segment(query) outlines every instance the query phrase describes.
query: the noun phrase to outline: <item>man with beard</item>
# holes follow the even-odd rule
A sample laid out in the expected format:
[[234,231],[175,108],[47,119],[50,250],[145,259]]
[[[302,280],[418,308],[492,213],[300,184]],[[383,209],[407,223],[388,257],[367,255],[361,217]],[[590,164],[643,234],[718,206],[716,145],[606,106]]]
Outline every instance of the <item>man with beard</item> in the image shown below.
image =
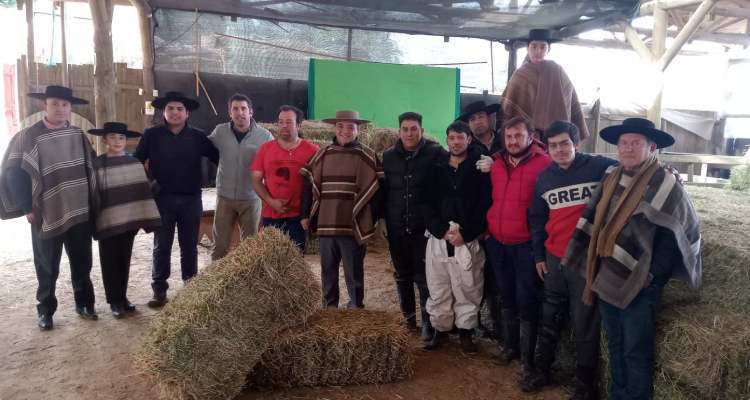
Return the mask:
[[399,138],[395,145],[383,153],[384,178],[383,195],[385,218],[390,255],[395,269],[394,274],[401,309],[409,329],[416,330],[415,283],[419,292],[422,327],[422,339],[427,342],[432,336],[432,329],[426,307],[427,300],[430,296],[425,276],[425,251],[427,243],[424,210],[429,199],[428,190],[430,176],[438,159],[446,151],[438,144],[423,137],[422,116],[414,112],[406,112],[399,115]]
[[77,104],[89,104],[86,100],[74,97],[71,88],[51,85],[46,88],[44,93],[28,93],[29,97],[44,101],[43,119],[18,133],[11,139],[0,169],[0,215],[3,219],[25,216],[30,225],[35,269],[38,285],[36,293],[38,320],[38,327],[43,331],[53,329],[53,316],[58,304],[55,292],[63,247],[69,260],[76,312],[80,317],[90,320],[99,319],[94,308],[95,297],[90,275],[92,264],[92,234],[91,229],[96,197],[96,181],[92,161],[94,154],[90,143],[80,128],[70,125],[71,107]]
[[206,157],[216,164],[220,158],[218,150],[201,130],[191,127],[187,122],[189,112],[198,108],[200,103],[178,92],[168,92],[164,97],[156,98],[152,103],[155,108],[163,110],[165,123],[161,125],[146,129],[137,146],[134,156],[147,165],[153,180],[155,198],[161,217],[161,226],[154,234],[152,281],[153,298],[148,302],[148,306],[154,308],[162,307],[167,301],[168,279],[171,273],[171,253],[176,227],[181,256],[181,278],[185,283],[197,274],[197,246],[199,238],[199,228],[202,211],[201,186],[201,173],[202,157]]
[[318,146],[298,136],[303,119],[303,112],[295,106],[283,105],[279,110],[277,123],[278,129],[277,139],[266,143],[260,147],[251,167],[253,183],[256,193],[263,199],[262,226],[273,226],[285,231],[303,252],[306,241],[306,233],[309,228],[309,219],[302,219],[300,214],[302,193],[304,186],[304,180],[300,174],[300,170],[318,150]]
[[553,162],[538,176],[529,216],[537,273],[544,282],[544,298],[542,309],[541,329],[538,340],[535,363],[536,372],[523,391],[535,391],[551,383],[551,369],[564,321],[568,319],[570,309],[576,349],[576,367],[573,400],[592,400],[598,398],[597,379],[599,348],[600,319],[596,306],[583,305],[582,296],[585,281],[580,274],[564,266],[560,262],[578,221],[587,203],[608,168],[618,162],[608,158],[578,152],[579,132],[575,125],[565,121],[555,121],[545,132],[543,137]]
[[458,328],[462,351],[474,354],[477,350],[471,336],[478,323],[478,312],[483,293],[485,257],[484,251],[478,240],[487,228],[486,212],[490,205],[490,180],[488,175],[477,170],[474,165],[482,153],[479,147],[470,145],[473,139],[468,125],[461,121],[456,121],[449,126],[446,131],[449,154],[441,154],[434,170],[426,218],[428,230],[430,234],[427,245],[426,262],[427,283],[430,291],[430,298],[427,302],[427,308],[435,333],[426,346],[427,350],[437,348],[454,325]]
[[240,238],[244,240],[247,236],[257,233],[261,212],[261,202],[253,188],[251,177],[247,170],[252,163],[260,146],[274,138],[265,128],[258,125],[253,118],[253,102],[244,94],[233,94],[227,102],[231,121],[217,125],[209,137],[219,152],[220,156],[216,178],[217,197],[213,225],[214,248],[211,255],[212,260],[220,259],[227,254],[233,236],[235,224],[239,222]]
[[536,272],[527,217],[537,177],[541,171],[549,165],[550,159],[539,143],[534,140],[530,132],[532,123],[524,117],[515,117],[506,122],[504,129],[505,150],[495,155],[494,162],[490,165],[482,160],[477,165],[483,171],[490,170],[492,186],[492,205],[487,214],[488,227],[491,235],[487,242],[487,249],[502,302],[502,325],[504,345],[498,361],[507,364],[520,355],[523,368],[522,385],[530,378],[533,371],[539,303],[538,296],[541,282]]

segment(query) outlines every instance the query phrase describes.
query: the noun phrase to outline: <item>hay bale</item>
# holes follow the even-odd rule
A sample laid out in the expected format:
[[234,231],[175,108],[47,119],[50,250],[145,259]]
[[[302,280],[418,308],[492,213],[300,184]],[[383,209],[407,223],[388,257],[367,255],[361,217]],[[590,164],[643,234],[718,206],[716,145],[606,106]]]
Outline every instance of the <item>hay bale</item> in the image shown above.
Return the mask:
[[136,369],[159,387],[164,397],[176,399],[225,399],[234,397],[242,390],[248,372],[259,360],[277,334],[285,328],[304,323],[318,305],[320,289],[315,278],[294,244],[279,230],[267,227],[263,232],[246,239],[224,258],[213,263],[181,290],[153,321],[136,356]]
[[750,399],[750,316],[716,308],[710,305],[699,304],[665,309],[661,316],[657,339],[658,347],[656,360],[659,372],[656,377],[656,386],[662,391],[679,393],[686,398],[715,399]]
[[248,379],[248,386],[255,389],[276,387],[345,385],[386,383],[405,379],[411,376],[413,371],[413,357],[408,335],[401,316],[394,313],[359,309],[355,310],[322,310],[313,315],[304,326],[291,328],[280,336],[263,356],[261,361]]

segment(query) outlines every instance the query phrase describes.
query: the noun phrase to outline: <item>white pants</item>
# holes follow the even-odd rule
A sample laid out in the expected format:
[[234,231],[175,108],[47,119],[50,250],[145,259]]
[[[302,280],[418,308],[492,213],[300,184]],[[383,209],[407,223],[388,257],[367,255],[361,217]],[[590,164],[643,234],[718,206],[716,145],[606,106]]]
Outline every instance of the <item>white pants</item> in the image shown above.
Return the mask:
[[448,257],[446,241],[430,235],[428,240],[426,252],[426,277],[430,295],[426,305],[426,309],[430,316],[430,321],[435,329],[443,332],[451,330],[454,324],[461,329],[472,329],[478,326],[478,312],[483,293],[485,255],[477,240],[455,248],[454,257]]

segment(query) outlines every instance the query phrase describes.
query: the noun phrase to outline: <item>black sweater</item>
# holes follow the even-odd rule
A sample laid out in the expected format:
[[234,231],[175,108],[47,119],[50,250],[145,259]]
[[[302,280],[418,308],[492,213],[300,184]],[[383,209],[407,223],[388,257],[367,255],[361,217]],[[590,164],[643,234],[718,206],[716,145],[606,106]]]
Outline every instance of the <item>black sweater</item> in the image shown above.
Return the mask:
[[487,230],[487,221],[486,214],[491,204],[491,182],[489,173],[483,173],[476,169],[475,164],[482,153],[477,146],[470,146],[468,157],[455,169],[449,163],[449,154],[445,153],[440,157],[432,175],[429,200],[426,209],[427,228],[433,236],[442,239],[449,228],[449,220],[459,224],[464,241],[468,243],[476,239]]

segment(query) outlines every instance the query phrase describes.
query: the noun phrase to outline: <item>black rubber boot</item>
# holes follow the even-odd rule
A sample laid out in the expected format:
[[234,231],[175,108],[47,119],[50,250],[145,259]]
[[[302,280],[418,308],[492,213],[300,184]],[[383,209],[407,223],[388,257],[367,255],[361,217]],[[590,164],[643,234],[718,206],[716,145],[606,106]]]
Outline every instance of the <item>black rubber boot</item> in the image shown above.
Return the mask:
[[522,375],[520,383],[521,390],[525,392],[531,392],[536,390],[533,383],[536,373],[534,360],[537,337],[537,324],[527,321],[521,321],[520,326],[520,356],[522,367]]
[[478,349],[472,338],[473,334],[473,329],[459,329],[459,338],[461,346],[462,352],[469,354],[474,354],[478,352]]
[[412,282],[400,282],[396,282],[399,299],[400,308],[406,322],[407,327],[411,330],[417,330],[416,317],[416,311],[414,285]]
[[435,350],[448,341],[448,336],[447,332],[441,332],[437,330],[433,330],[432,335],[429,339],[424,342],[424,350]]
[[430,321],[430,317],[426,309],[426,304],[429,297],[429,291],[426,285],[424,286],[419,286],[418,288],[420,300],[420,305],[422,324],[422,329],[421,336],[424,342],[431,339],[434,335],[434,329]]
[[[524,391],[529,392],[534,392],[552,384],[551,367],[555,359],[555,355],[557,344],[559,340],[560,325],[558,320],[551,319],[543,324],[538,336],[536,345],[533,374],[525,381]],[[523,322],[522,324],[522,336],[523,334]]]
[[148,301],[147,306],[150,308],[160,308],[162,307],[168,302],[166,292],[154,292],[153,295],[152,299]]
[[582,367],[580,366],[576,368],[576,373],[574,385],[574,391],[569,400],[599,400],[599,398],[597,368],[591,367]]
[[516,313],[511,309],[502,309],[502,329],[504,340],[501,352],[497,358],[497,362],[502,365],[506,365],[514,360],[519,358],[519,322]]

